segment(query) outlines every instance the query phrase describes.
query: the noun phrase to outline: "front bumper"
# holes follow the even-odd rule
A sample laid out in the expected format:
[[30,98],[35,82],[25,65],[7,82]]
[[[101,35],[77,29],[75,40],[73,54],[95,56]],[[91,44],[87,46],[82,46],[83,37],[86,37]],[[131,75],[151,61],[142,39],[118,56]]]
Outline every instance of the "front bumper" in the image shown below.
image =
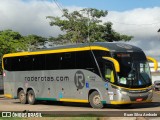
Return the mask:
[[132,89],[134,90],[130,89],[128,90],[118,89],[117,89],[116,95],[115,95],[113,100],[110,101],[110,104],[131,104],[140,103],[144,103],[151,102],[152,100],[153,95],[153,91],[152,89],[136,90]]

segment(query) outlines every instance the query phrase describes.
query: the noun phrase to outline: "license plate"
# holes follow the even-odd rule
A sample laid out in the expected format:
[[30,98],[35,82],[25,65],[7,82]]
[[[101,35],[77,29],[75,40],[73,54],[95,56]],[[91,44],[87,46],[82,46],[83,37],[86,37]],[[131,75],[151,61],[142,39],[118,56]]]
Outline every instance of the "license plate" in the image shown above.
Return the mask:
[[139,102],[143,100],[142,98],[137,98],[136,101]]

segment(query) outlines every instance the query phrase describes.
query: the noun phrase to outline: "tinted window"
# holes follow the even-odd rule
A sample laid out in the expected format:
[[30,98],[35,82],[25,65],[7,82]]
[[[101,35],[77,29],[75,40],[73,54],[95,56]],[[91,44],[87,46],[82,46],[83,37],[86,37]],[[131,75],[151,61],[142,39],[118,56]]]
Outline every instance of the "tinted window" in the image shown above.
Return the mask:
[[[19,71],[36,70],[49,70],[66,69],[85,69],[93,72],[99,75],[99,73],[95,60],[91,51],[81,51],[77,52],[60,53],[52,54],[38,55],[22,56],[16,57],[4,58],[5,64],[4,62],[5,68],[6,70],[15,71]],[[101,51],[94,51],[95,56],[96,58],[100,58],[102,57],[104,53]]]
[[11,69],[11,63],[9,58],[5,58],[3,59],[4,69],[10,71]]
[[46,54],[46,70],[54,70],[59,69],[60,64],[58,63],[60,63],[60,59],[59,54]]
[[13,57],[9,58],[11,61],[11,71],[19,71],[32,70],[32,60],[31,56],[23,56],[19,57],[15,57],[11,58]]
[[5,63],[4,66],[5,64],[5,69],[11,71],[19,71],[34,70],[44,70],[45,68],[45,55],[37,55],[33,56],[26,56],[12,57],[4,59]]
[[24,66],[23,61],[24,63],[23,59],[24,61],[23,57],[14,57],[10,58],[11,60],[11,70],[14,71],[18,71],[23,70]]
[[92,51],[82,51],[80,52],[76,52],[76,69],[85,69],[93,72],[99,74],[98,69],[96,64],[92,53],[90,52]]
[[31,61],[32,66],[31,64],[32,67],[32,70],[44,70],[45,68],[45,55],[34,55],[36,56],[31,56],[32,61],[31,59],[32,63]]
[[110,52],[98,50],[96,50],[94,51],[93,52],[97,59],[98,58],[99,59],[105,56],[108,56],[106,57],[111,56]]
[[72,53],[61,53],[60,56],[60,69],[75,69],[75,52],[70,52]]
[[33,61],[32,56],[23,56],[23,63],[22,64],[24,72],[26,70],[32,70],[32,68],[33,62],[32,64]]

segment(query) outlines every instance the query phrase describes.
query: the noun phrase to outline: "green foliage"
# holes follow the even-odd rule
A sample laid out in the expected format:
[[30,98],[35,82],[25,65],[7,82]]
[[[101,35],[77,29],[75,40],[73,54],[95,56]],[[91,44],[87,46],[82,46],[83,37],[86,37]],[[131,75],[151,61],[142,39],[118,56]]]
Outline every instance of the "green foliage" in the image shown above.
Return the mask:
[[107,11],[99,10],[91,8],[86,8],[79,11],[76,11],[70,12],[66,9],[63,10],[63,14],[62,17],[58,17],[50,16],[46,17],[49,18],[51,20],[50,23],[51,26],[56,26],[60,27],[61,30],[65,32],[65,34],[61,35],[60,35],[56,38],[52,39],[55,41],[56,40],[61,42],[59,43],[68,42],[75,43],[73,42],[79,43],[88,41],[88,38],[91,42],[102,41],[106,41],[110,42],[117,41],[122,41],[120,40],[128,41],[132,39],[132,36],[122,35],[119,33],[115,32],[112,28],[112,24],[111,22],[103,23],[101,19],[100,21],[100,18],[103,17],[107,16],[108,12]]
[[[5,31],[0,31],[0,59],[1,57],[0,62],[0,67],[1,67],[1,63],[2,57],[4,54],[17,52],[20,51],[24,51],[33,50],[37,49],[40,45],[44,46],[44,42],[48,39],[40,36],[34,35],[23,36],[19,33],[11,30],[3,30]],[[1,72],[1,69],[0,70]]]
[[31,50],[36,50],[39,46],[44,45],[44,42],[47,41],[47,38],[42,37],[37,35],[29,35],[24,37],[25,41],[25,43],[28,47],[29,52]]
[[[4,31],[0,31],[0,57],[1,59],[3,55],[8,53],[12,53],[18,51],[26,50],[26,46],[27,47],[24,41],[25,41],[23,36],[22,36],[17,32],[15,32],[11,30],[6,30]],[[1,62],[2,58],[1,60],[0,58],[0,64]],[[0,65],[1,67],[1,63]]]
[[7,30],[3,31],[0,31],[0,56],[1,58],[3,54],[10,53],[18,51],[26,50],[26,45],[24,44],[24,40],[23,36],[22,36],[17,32],[15,32],[11,30]]

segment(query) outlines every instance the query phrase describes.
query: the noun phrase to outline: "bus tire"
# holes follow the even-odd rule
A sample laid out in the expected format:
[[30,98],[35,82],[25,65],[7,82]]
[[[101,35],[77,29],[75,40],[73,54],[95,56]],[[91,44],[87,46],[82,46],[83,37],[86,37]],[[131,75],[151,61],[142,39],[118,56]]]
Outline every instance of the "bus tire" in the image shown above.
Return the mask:
[[26,104],[27,102],[26,94],[25,94],[24,90],[22,90],[18,93],[18,97],[19,99],[21,104]]
[[103,108],[103,104],[101,103],[101,99],[99,93],[96,91],[92,92],[89,96],[89,102],[92,107],[92,108],[99,109]]
[[36,103],[35,94],[33,90],[29,90],[27,94],[27,99],[28,103],[32,105]]

